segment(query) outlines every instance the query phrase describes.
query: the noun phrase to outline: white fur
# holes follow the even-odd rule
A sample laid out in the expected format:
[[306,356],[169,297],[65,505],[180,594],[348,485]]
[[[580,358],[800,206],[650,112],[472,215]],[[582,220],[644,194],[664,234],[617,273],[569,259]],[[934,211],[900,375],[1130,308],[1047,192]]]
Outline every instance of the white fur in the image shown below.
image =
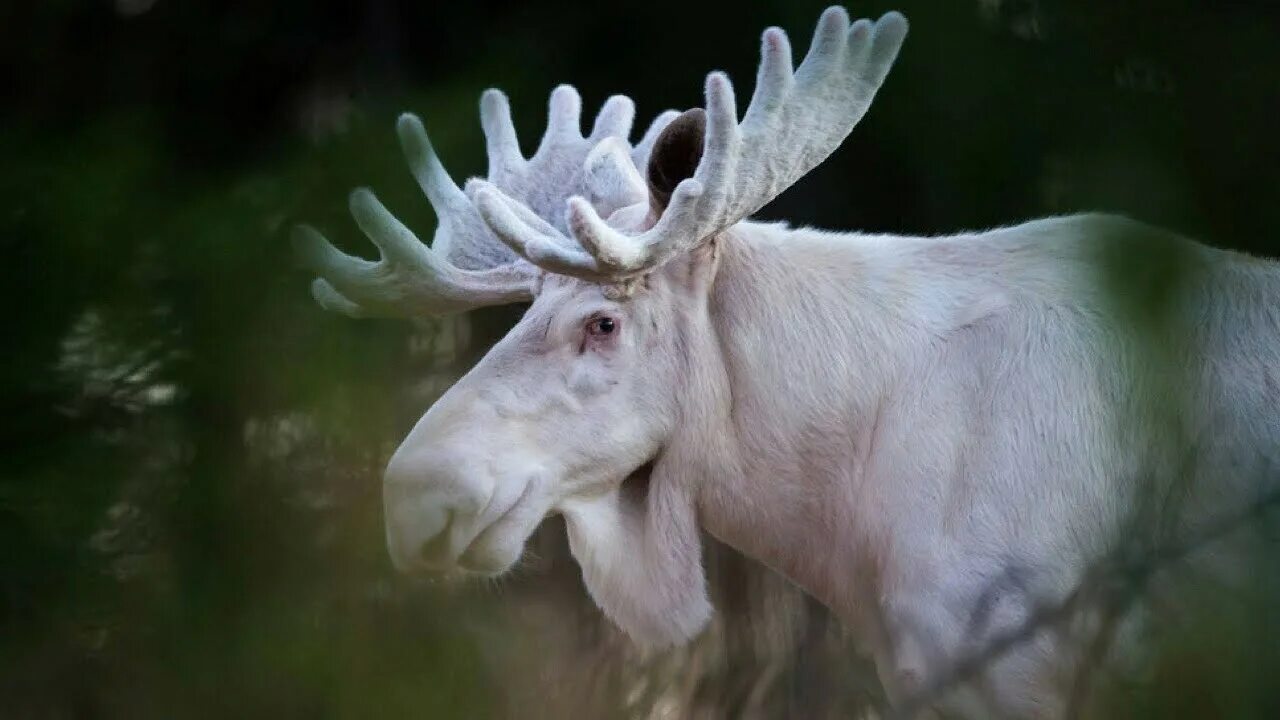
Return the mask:
[[[868,106],[906,31],[901,15],[850,24],[842,10],[825,12],[806,63],[792,76],[785,36],[773,29],[765,35],[760,87],[738,132],[727,80],[709,79],[709,148],[696,177],[708,182],[703,202],[683,183],[674,219],[652,217],[626,153],[631,101],[611,98],[588,138],[578,129],[579,97],[568,87],[553,92],[547,135],[531,160],[521,157],[503,95],[486,93],[482,110],[491,158],[490,182],[472,182],[465,196],[445,175],[415,119],[400,123],[412,165],[441,215],[445,241],[429,251],[367,194],[357,196],[356,217],[384,253],[378,264],[346,257],[307,232],[302,243],[325,278],[317,294],[325,306],[354,314],[452,310],[533,297],[523,320],[429,410],[397,451],[386,475],[388,544],[399,568],[501,573],[518,561],[525,540],[548,513],[562,512],[588,589],[605,613],[643,645],[667,646],[695,635],[710,615],[698,528],[787,575],[851,624],[873,655],[891,700],[903,700],[937,682],[955,662],[1072,592],[1091,563],[1135,539],[1140,512],[1163,537],[1176,537],[1243,508],[1276,485],[1280,422],[1280,266],[1198,244],[1124,219],[1097,215],[1052,218],[982,233],[930,238],[828,233],[738,221],[832,151]],[[938,703],[940,708],[972,717],[1058,717],[1085,651],[1079,632],[1055,629],[1029,637]],[[1111,656],[1133,667],[1146,645],[1146,607],[1126,619]],[[1239,574],[1241,565],[1221,546],[1199,558],[1217,575]],[[666,112],[629,154],[640,168],[672,115]],[[592,331],[601,316],[616,321],[612,335]]]
[[[694,519],[727,543],[776,568],[830,606],[866,639],[892,696],[923,686],[967,648],[1022,621],[1035,602],[1064,597],[1090,562],[1121,542],[1144,482],[1170,483],[1179,468],[1192,482],[1171,520],[1185,527],[1243,506],[1258,495],[1280,442],[1276,373],[1280,371],[1280,271],[1271,263],[1210,249],[1121,218],[1085,214],[946,239],[837,234],[740,223],[710,250],[670,264],[626,301],[607,300],[599,286],[558,278],[509,336],[431,410],[397,455],[453,453],[451,482],[485,489],[517,468],[543,468],[546,481],[526,503],[562,511],[590,593],[613,620],[644,644],[665,645],[695,634],[709,614]],[[1051,717],[1063,701],[1072,655],[1066,638],[1038,638],[992,666],[969,696],[984,713]],[[1186,255],[1188,280],[1165,300],[1170,314],[1159,328],[1136,326],[1105,285],[1108,242],[1138,253],[1153,247]],[[578,355],[581,320],[603,308],[620,316],[622,346]],[[1016,590],[1001,589],[980,637],[965,637],[971,614],[1004,573],[1020,574]],[[657,458],[647,495],[629,495],[620,481],[648,458]],[[534,514],[490,537],[509,554],[532,531]],[[438,483],[440,465],[424,459],[405,472]],[[1189,443],[1201,450],[1190,467],[1181,466]]]

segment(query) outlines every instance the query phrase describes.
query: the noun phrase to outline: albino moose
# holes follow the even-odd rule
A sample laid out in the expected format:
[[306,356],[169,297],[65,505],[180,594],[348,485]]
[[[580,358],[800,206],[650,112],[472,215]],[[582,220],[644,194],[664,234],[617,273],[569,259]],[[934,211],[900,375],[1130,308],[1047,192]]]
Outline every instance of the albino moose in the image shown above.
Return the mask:
[[[661,113],[636,145],[628,141],[635,106],[626,96],[610,97],[585,137],[579,128],[580,98],[568,85],[551,93],[548,128],[532,157],[522,155],[504,94],[489,89],[479,103],[489,158],[488,177],[457,186],[446,174],[416,116],[402,115],[397,129],[413,173],[440,220],[429,247],[364,189],[353,192],[350,212],[382,254],[375,263],[341,253],[312,228],[298,227],[294,242],[317,275],[312,292],[322,307],[354,316],[423,316],[507,303],[531,303],[521,322],[422,416],[389,463],[384,482],[387,541],[394,564],[404,571],[502,573],[518,561],[527,538],[548,514],[562,514],[588,590],[605,614],[640,644],[663,647],[695,636],[713,613],[701,562],[701,530],[784,574],[833,610],[866,643],[891,702],[909,702],[973,649],[1024,622],[1041,600],[1067,597],[1094,561],[1123,541],[1139,503],[1155,489],[1167,533],[1193,528],[1258,496],[1280,444],[1280,271],[1271,263],[1211,248],[1117,217],[1085,215],[1047,219],[979,233],[926,238],[827,232],[748,219],[835,151],[868,110],[908,33],[901,14],[853,22],[836,6],[822,14],[806,57],[795,71],[786,34],[766,29],[754,94],[740,118],[729,78],[715,71],[705,79],[705,109]],[[980,716],[1051,717],[1063,714],[1083,652],[1078,623],[1019,642],[930,705]],[[1166,287],[1158,270],[1110,268],[1117,248],[1176,259],[1183,279],[1152,310],[1123,301],[1126,293],[1146,298]],[[1109,653],[1121,662],[1141,645],[1143,613],[1133,612]]]

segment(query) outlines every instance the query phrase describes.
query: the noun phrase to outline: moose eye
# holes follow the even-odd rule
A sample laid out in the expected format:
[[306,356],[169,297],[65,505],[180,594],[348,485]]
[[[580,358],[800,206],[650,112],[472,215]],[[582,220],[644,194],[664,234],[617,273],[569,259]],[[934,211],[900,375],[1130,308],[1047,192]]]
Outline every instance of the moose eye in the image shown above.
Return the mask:
[[587,325],[587,333],[594,336],[606,336],[615,332],[617,327],[617,323],[612,317],[598,317],[589,321]]

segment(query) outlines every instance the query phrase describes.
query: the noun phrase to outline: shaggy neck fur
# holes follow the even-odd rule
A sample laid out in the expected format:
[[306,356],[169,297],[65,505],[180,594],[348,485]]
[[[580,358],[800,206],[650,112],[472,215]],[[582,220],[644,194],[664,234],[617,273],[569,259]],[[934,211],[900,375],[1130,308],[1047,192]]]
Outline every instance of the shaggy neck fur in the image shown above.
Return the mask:
[[698,441],[705,446],[715,437],[731,438],[732,447],[706,461],[697,499],[704,526],[718,538],[786,575],[850,622],[862,624],[863,598],[872,599],[883,535],[866,462],[875,446],[878,411],[894,391],[899,360],[919,354],[939,331],[935,314],[920,306],[929,295],[913,285],[908,269],[897,259],[903,239],[786,229],[780,225],[742,224],[727,239],[711,299],[710,316],[724,359],[731,406],[723,422]]
[[683,314],[683,356],[692,361],[680,371],[685,401],[673,438],[653,468],[646,496],[619,490],[565,507],[571,545],[582,566],[588,591],[609,616],[642,645],[663,646],[684,641],[701,629],[711,613],[702,569],[698,525],[748,555],[777,569],[854,624],[866,623],[864,599],[875,599],[874,582],[887,532],[866,465],[876,442],[877,413],[893,392],[901,359],[918,356],[950,326],[970,322],[991,309],[978,290],[957,289],[942,306],[935,288],[948,274],[921,267],[913,245],[945,241],[790,230],[781,225],[741,223],[716,242],[718,258],[700,258],[666,273],[706,272],[714,288],[694,295],[706,303]]

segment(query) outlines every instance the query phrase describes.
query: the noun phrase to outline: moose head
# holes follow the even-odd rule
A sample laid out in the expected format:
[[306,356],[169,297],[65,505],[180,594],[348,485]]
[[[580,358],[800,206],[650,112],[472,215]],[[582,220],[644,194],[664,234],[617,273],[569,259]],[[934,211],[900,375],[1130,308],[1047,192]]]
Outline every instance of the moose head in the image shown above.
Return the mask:
[[706,109],[661,113],[633,147],[628,141],[635,105],[625,96],[609,98],[585,138],[579,127],[581,99],[573,88],[561,85],[550,96],[548,128],[532,158],[522,156],[505,95],[494,89],[484,93],[479,107],[489,156],[488,177],[457,186],[443,168],[418,118],[405,114],[396,128],[413,174],[438,216],[439,226],[429,247],[364,189],[350,196],[351,213],[382,254],[376,263],[345,255],[309,227],[298,227],[294,242],[318,278],[311,288],[320,306],[356,317],[436,315],[507,303],[532,303],[518,324],[425,413],[389,461],[384,481],[387,542],[396,568],[406,571],[500,574],[514,566],[534,529],[552,512],[565,515],[572,549],[594,598],[621,627],[644,644],[676,643],[698,631],[710,615],[698,539],[699,476],[713,462],[733,464],[733,449],[723,439],[735,409],[730,364],[710,300],[723,251],[754,213],[830,155],[866,113],[900,49],[908,27],[900,13],[852,23],[843,9],[833,6],[821,16],[807,57],[794,71],[788,37],[777,27],[764,31],[757,87],[740,121],[732,87],[724,73],[712,72],[705,82]]

